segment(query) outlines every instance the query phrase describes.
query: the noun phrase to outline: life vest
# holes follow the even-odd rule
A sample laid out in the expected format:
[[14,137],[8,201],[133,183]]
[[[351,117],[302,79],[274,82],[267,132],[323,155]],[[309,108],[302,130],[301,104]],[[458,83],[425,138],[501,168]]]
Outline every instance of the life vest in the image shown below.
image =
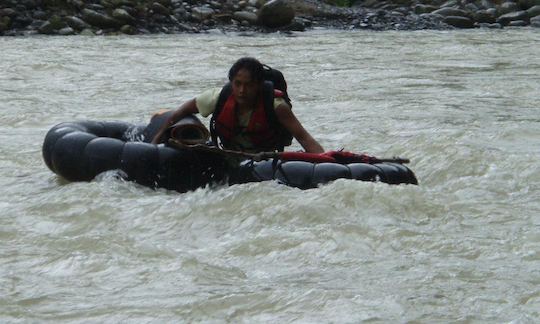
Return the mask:
[[217,104],[210,123],[210,130],[213,142],[217,144],[218,137],[223,147],[236,149],[238,145],[233,145],[234,136],[241,134],[249,140],[257,151],[283,151],[284,147],[291,144],[292,136],[279,122],[275,113],[274,104],[274,98],[279,97],[286,99],[286,94],[279,90],[274,89],[272,82],[264,82],[262,91],[262,95],[255,109],[252,113],[247,127],[243,128],[238,125],[236,101],[232,93],[232,86],[228,83],[221,91]]

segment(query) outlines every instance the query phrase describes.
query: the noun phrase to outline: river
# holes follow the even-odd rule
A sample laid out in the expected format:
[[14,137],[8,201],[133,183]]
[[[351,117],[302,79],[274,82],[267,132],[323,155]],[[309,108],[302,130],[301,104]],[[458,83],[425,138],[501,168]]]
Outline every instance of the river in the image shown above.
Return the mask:
[[[0,321],[4,323],[43,322],[86,322],[334,323],[443,322],[472,323],[534,323],[540,319],[540,63],[539,51],[540,31],[528,28],[499,30],[387,32],[318,30],[291,35],[177,35],[133,37],[50,37],[0,38]],[[117,179],[109,172],[88,183],[68,183],[48,170],[40,154],[45,133],[56,123],[86,119],[146,123],[155,110],[175,107],[207,88],[222,85],[232,62],[248,54],[285,72],[296,115],[327,150],[343,148],[384,157],[408,157],[421,185],[417,186],[339,180],[307,192],[270,182],[201,189],[182,194],[161,189],[154,190]]]

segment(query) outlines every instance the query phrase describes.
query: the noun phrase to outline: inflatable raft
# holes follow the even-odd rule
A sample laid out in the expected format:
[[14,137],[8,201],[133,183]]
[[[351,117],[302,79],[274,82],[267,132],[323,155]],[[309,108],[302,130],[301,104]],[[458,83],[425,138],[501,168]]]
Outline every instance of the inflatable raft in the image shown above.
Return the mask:
[[[363,163],[341,163],[327,162],[291,161],[275,158],[259,161],[248,159],[235,164],[220,150],[199,150],[188,147],[182,148],[147,143],[157,129],[164,116],[160,115],[152,119],[148,127],[122,122],[110,122],[88,121],[61,123],[50,129],[45,138],[42,150],[44,160],[49,169],[69,181],[90,181],[100,173],[111,170],[119,170],[119,174],[126,179],[152,188],[160,187],[181,192],[189,191],[212,184],[236,184],[274,180],[286,185],[303,189],[314,188],[322,184],[341,178],[365,181],[379,181],[391,184],[417,184],[417,180],[413,172],[403,164],[387,162]],[[207,130],[196,117],[190,116],[170,128],[167,135],[189,145],[203,141],[207,136]],[[303,153],[294,153],[301,159]]]

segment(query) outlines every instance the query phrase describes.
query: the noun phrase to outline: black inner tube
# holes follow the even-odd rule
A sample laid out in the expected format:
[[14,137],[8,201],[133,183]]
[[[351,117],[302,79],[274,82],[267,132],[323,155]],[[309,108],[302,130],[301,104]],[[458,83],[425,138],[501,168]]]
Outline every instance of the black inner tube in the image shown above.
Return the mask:
[[[412,171],[403,164],[386,162],[373,164],[359,163],[344,164],[334,163],[315,163],[303,161],[285,161],[274,159],[259,162],[249,161],[236,164],[222,154],[186,148],[175,148],[132,140],[144,137],[147,142],[159,128],[154,117],[152,122],[145,127],[122,122],[107,122],[85,121],[59,124],[53,127],[46,135],[42,150],[46,165],[54,172],[70,181],[90,181],[99,173],[110,170],[122,170],[121,174],[127,179],[149,187],[159,187],[184,192],[215,183],[231,184],[275,180],[287,185],[303,189],[314,188],[322,184],[341,178],[365,181],[379,181],[391,184],[418,184],[416,177]],[[189,142],[207,140],[205,129],[202,124],[193,127],[193,120],[186,123],[176,124],[178,136]]]

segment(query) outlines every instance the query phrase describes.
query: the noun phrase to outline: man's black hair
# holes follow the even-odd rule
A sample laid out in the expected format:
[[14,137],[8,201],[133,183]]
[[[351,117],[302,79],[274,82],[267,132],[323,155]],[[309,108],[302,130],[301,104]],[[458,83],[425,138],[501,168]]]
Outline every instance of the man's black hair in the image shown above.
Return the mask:
[[241,69],[245,69],[250,72],[252,80],[258,82],[262,82],[264,79],[264,68],[263,64],[256,59],[251,57],[243,57],[236,61],[230,69],[228,75],[229,81],[233,82],[232,81],[236,75]]

